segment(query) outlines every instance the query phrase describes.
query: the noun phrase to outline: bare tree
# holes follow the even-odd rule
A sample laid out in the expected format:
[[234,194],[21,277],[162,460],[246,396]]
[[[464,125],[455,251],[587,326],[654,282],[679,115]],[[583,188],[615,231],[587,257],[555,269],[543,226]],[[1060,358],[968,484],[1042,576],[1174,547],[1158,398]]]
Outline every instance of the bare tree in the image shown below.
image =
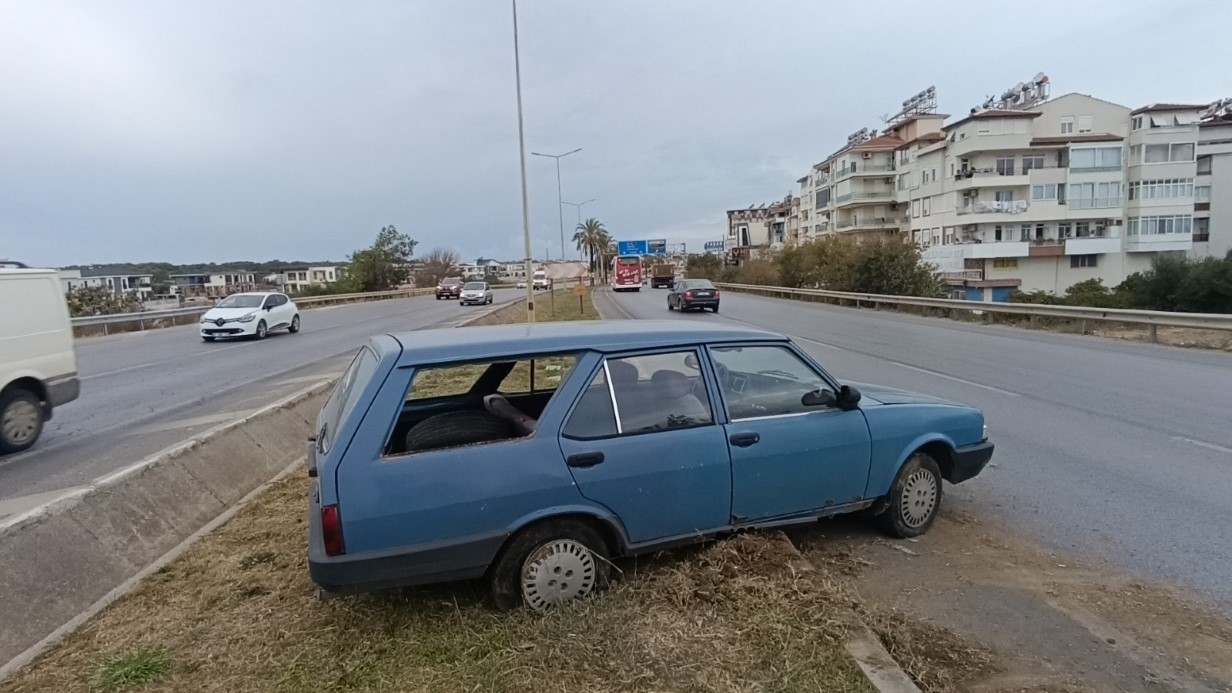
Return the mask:
[[420,287],[428,287],[435,286],[444,278],[450,276],[456,272],[460,257],[456,250],[436,247],[421,257],[422,265],[416,276],[416,285]]

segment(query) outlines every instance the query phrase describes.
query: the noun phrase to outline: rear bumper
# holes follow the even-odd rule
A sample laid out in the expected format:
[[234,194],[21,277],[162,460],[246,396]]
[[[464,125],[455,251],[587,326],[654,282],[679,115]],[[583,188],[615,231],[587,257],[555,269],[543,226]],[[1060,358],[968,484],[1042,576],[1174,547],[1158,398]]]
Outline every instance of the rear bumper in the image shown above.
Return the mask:
[[80,388],[80,382],[76,372],[69,374],[52,379],[46,382],[47,398],[44,414],[46,419],[50,419],[55,408],[79,398]]
[[686,309],[699,308],[710,308],[719,306],[720,300],[716,298],[712,299],[703,298],[699,299],[681,300],[681,306]]
[[325,554],[320,524],[320,505],[314,501],[310,503],[309,570],[312,581],[327,592],[335,594],[353,594],[381,589],[475,579],[483,576],[507,537],[506,533],[474,536],[456,540],[409,546],[387,551],[329,557]]
[[957,484],[975,477],[983,470],[991,458],[995,447],[991,441],[986,440],[981,443],[956,449],[953,454],[953,466],[948,480],[952,483]]

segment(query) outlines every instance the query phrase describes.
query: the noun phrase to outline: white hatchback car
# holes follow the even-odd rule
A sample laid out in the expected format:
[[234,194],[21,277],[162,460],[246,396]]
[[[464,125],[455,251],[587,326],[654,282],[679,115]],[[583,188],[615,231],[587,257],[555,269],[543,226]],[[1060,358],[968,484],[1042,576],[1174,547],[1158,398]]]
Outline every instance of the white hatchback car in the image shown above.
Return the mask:
[[292,334],[300,331],[300,317],[297,305],[282,293],[257,292],[253,293],[239,293],[226,297],[203,315],[200,322],[200,335],[204,341],[211,342],[218,338],[239,337],[253,337],[263,340],[272,330],[285,329]]
[[493,303],[493,293],[488,282],[467,282],[462,288],[460,296],[460,305],[484,305]]

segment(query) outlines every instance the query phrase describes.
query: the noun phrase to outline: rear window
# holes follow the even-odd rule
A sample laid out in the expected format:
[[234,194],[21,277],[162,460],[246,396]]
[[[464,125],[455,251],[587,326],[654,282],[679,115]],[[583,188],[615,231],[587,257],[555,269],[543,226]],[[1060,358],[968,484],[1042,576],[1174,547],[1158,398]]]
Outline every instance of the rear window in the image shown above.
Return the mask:
[[641,261],[637,258],[627,257],[618,258],[618,264],[622,266],[632,266],[639,265]]
[[468,290],[477,291],[486,289],[486,284],[482,282],[470,282],[465,285],[463,289]]
[[321,453],[328,453],[337,430],[354,409],[361,392],[376,372],[378,361],[374,353],[365,346],[359,352],[341,378],[321,411],[322,427],[318,434],[318,448]]
[[523,394],[554,391],[573,368],[577,360],[575,355],[568,354],[473,364],[465,364],[426,368],[417,371],[407,400],[417,400],[464,395],[471,392],[482,377],[492,368],[507,372],[496,386],[495,391],[505,395]]
[[713,289],[714,287],[711,281],[702,279],[704,280],[690,280],[685,283],[685,288],[690,289]]

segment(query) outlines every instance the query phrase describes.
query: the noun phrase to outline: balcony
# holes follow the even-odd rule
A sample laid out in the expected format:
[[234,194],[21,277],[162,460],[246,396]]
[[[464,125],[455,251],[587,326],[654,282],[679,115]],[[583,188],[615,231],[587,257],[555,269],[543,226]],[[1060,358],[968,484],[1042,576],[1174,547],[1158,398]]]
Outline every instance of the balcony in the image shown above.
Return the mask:
[[1119,208],[1122,204],[1120,196],[1112,198],[1072,198],[1066,203],[1070,209],[1096,209]]
[[841,180],[851,175],[887,175],[895,170],[892,164],[870,164],[861,162],[853,165],[845,169],[840,169],[834,176],[835,181]]
[[977,214],[1000,215],[1014,215],[1026,213],[1029,207],[1027,200],[993,201],[981,201],[977,200],[955,208],[959,216]]
[[1193,233],[1181,234],[1174,233],[1168,234],[1133,235],[1127,236],[1125,240],[1125,252],[1154,252],[1177,251],[1187,251],[1192,248],[1193,240]]
[[838,207],[854,204],[869,203],[887,203],[894,202],[894,192],[890,190],[876,192],[853,192],[840,195],[835,198],[835,206]]
[[1031,181],[1028,172],[1022,171],[1015,173],[1001,173],[994,169],[964,169],[955,173],[955,189],[959,190],[982,187],[1002,187],[1025,186],[1029,185]]
[[858,217],[845,220],[840,220],[835,224],[835,228],[839,231],[864,230],[889,229],[897,229],[899,225],[898,217],[885,218],[887,217]]
[[986,243],[976,241],[970,245],[969,257],[973,259],[986,259],[1028,257],[1030,253],[1030,242],[997,241]]
[[983,281],[985,272],[981,269],[965,269],[963,270],[941,271],[941,278],[948,283],[960,283],[966,281]]

